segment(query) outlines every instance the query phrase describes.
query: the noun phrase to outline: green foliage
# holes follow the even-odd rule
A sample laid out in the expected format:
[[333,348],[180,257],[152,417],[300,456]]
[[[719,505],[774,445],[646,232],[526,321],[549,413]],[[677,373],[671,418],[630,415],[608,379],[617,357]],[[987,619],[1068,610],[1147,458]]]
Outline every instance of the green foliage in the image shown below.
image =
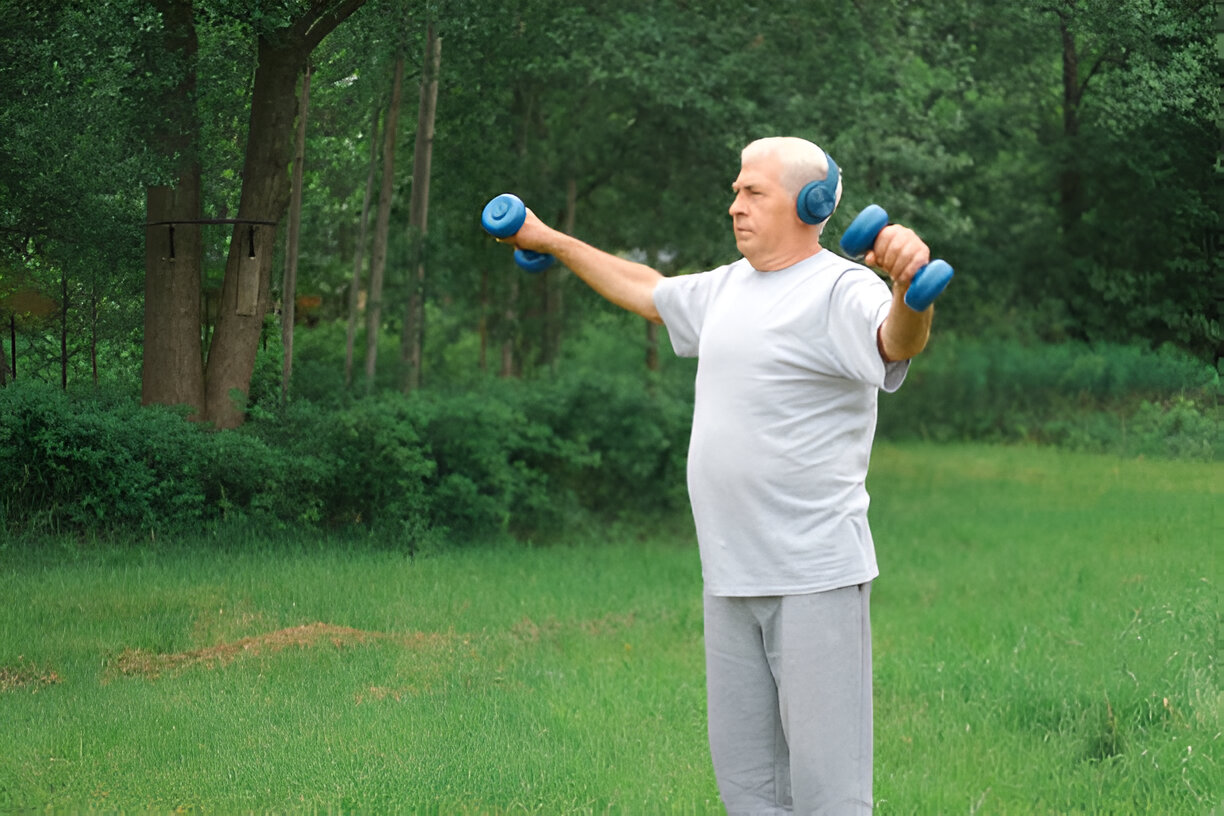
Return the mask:
[[881,396],[879,434],[889,438],[929,438],[939,440],[1034,441],[1094,452],[1214,460],[1224,453],[1224,437],[1218,400],[1220,384],[1218,372],[1170,344],[1153,351],[1141,347],[1075,343],[1027,345],[1014,341],[970,340],[941,336],[913,364],[906,385],[894,396]]
[[510,534],[525,536],[553,532],[586,519],[670,511],[683,506],[683,452],[687,431],[687,411],[651,396],[644,385],[612,384],[576,376],[554,383],[489,382],[478,388],[454,393],[380,394],[339,406],[296,399],[281,408],[263,408],[240,430],[214,432],[193,424],[168,408],[140,408],[130,400],[101,400],[69,395],[46,385],[17,383],[0,391],[0,513],[13,531],[199,530],[238,520],[261,529],[355,528],[390,531],[409,549],[443,534],[451,540]]
[[662,397],[651,393],[651,381],[627,376],[594,377],[570,374],[546,385],[538,409],[559,435],[580,445],[592,457],[569,475],[583,504],[590,509],[605,508],[631,516],[649,515],[684,505],[684,478],[690,411],[687,402],[674,396]]
[[129,399],[99,399],[91,395],[73,395],[42,384],[18,382],[0,391],[0,503],[7,521],[19,529],[101,531],[132,529],[159,530],[182,529],[233,518],[250,518],[257,521],[289,517],[297,499],[291,491],[279,490],[275,474],[286,470],[283,454],[255,439],[236,434],[212,434],[186,421],[181,413],[159,406],[141,407]]
[[[670,359],[660,372],[640,373],[645,343],[631,340],[642,323],[610,315],[587,325],[581,342],[569,346],[559,374],[529,381],[471,378],[405,395],[393,392],[325,399],[328,389],[281,404],[272,354],[267,354],[251,420],[239,430],[213,432],[166,408],[139,408],[130,394],[69,392],[21,380],[0,391],[0,518],[12,531],[200,530],[235,521],[266,529],[376,530],[413,550],[443,539],[457,541],[491,536],[544,537],[594,521],[658,516],[686,506],[685,467],[692,398],[692,361]],[[1075,344],[1027,346],[1014,341],[971,341],[943,335],[914,364],[901,392],[880,398],[879,435],[882,439],[1025,441],[1124,456],[1218,461],[1224,448],[1217,373],[1171,345],[1153,351],[1136,347]],[[334,379],[334,370],[314,359],[305,368]]]
[[[827,233],[831,245],[862,205],[874,200],[921,233],[959,272],[940,308],[940,330],[1048,342],[1173,343],[1207,360],[1222,340],[1218,303],[1217,69],[1211,4],[1097,1],[1046,5],[949,0],[829,1],[816,13],[797,4],[762,4],[745,17],[742,4],[718,0],[671,4],[632,0],[615,4],[542,0],[497,6],[465,0],[423,6],[398,0],[370,0],[316,49],[308,125],[299,292],[322,295],[325,320],[345,315],[373,122],[385,104],[395,54],[408,54],[407,113],[402,117],[383,334],[395,335],[411,285],[403,249],[414,128],[411,108],[425,20],[433,20],[444,42],[426,257],[426,365],[461,365],[451,342],[485,320],[491,347],[509,341],[529,373],[543,327],[560,326],[567,342],[607,307],[568,279],[561,313],[541,315],[542,286],[517,279],[505,248],[493,245],[475,224],[481,206],[496,191],[515,189],[547,220],[561,226],[574,190],[574,233],[610,250],[645,253],[670,270],[711,267],[734,257],[724,209],[740,146],[754,136],[793,132],[816,140],[836,154],[846,179],[845,198]],[[142,187],[174,178],[172,162],[148,144],[167,111],[157,101],[180,77],[182,59],[166,52],[164,22],[149,4],[5,1],[0,70],[0,320],[12,316],[5,297],[28,287],[58,305],[67,291],[67,324],[15,314],[21,375],[55,382],[62,363],[72,384],[91,377],[95,358],[102,382],[137,378],[141,339]],[[297,0],[225,0],[196,5],[199,141],[205,218],[232,217],[237,209],[258,33],[275,38],[307,5]],[[232,231],[205,228],[205,290],[215,291]],[[1065,98],[1063,62],[1069,46],[1078,60],[1079,98]],[[377,387],[397,387],[396,354],[380,353]],[[268,407],[280,387],[257,388],[252,403]],[[433,380],[454,381],[462,372],[433,372]],[[60,361],[60,331],[67,337],[67,361]]]
[[127,526],[144,527],[163,518],[185,519],[199,516],[204,500],[202,488],[183,461],[194,458],[188,450],[195,432],[180,417],[165,409],[142,410],[131,403],[104,404],[93,400],[75,399],[52,387],[21,383],[0,391],[0,507],[10,522],[47,529]]
[[489,388],[447,396],[425,393],[413,401],[433,460],[437,463],[436,476],[431,485],[433,523],[464,538],[512,528],[536,529],[542,521],[555,522],[573,508],[572,494],[551,472],[559,469],[557,462],[583,461],[582,450],[560,437],[534,413],[522,389],[510,384],[505,388]]
[[377,528],[405,529],[411,535],[423,528],[431,509],[426,487],[436,468],[420,435],[417,415],[402,397],[381,397],[357,402],[342,410],[326,410],[304,399],[291,402],[283,411],[247,424],[243,432],[284,453],[290,468],[276,475],[299,503],[301,511],[291,519],[297,524],[330,526],[367,524]]

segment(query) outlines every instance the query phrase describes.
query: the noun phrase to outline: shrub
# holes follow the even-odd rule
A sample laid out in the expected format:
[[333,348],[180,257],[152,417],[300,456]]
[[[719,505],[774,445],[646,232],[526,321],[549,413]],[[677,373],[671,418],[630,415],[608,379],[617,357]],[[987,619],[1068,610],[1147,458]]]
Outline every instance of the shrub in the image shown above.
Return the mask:
[[535,392],[537,414],[545,418],[556,434],[589,453],[588,458],[572,461],[564,477],[585,509],[602,516],[665,512],[685,505],[685,464],[691,416],[691,403],[686,392],[673,393],[654,377],[598,374],[585,371],[561,376]]
[[293,400],[285,409],[248,423],[241,429],[282,453],[288,466],[280,477],[285,491],[295,499],[296,507],[288,516],[296,523],[325,525],[368,524],[378,528],[418,528],[428,514],[425,497],[425,481],[432,474],[433,466],[425,454],[415,420],[404,399],[394,394],[360,401],[343,408],[328,410],[306,400]]
[[1014,341],[969,340],[944,336],[914,362],[907,383],[898,394],[881,397],[879,434],[889,439],[928,438],[937,440],[1030,441],[1122,455],[1174,456],[1211,460],[1220,455],[1219,376],[1209,365],[1168,345],[1155,350],[1127,346],[1075,344],[1026,346]]
[[[21,381],[0,390],[0,522],[6,529],[30,532],[137,530],[197,532],[235,521],[257,529],[366,529],[408,548],[445,536],[454,541],[562,530],[577,522],[669,513],[685,506],[685,462],[691,417],[692,367],[678,366],[648,375],[624,348],[608,348],[577,365],[570,359],[561,375],[536,381],[475,380],[462,389],[331,397],[327,404],[297,397],[284,406],[266,390],[243,428],[217,432],[187,421],[180,410],[139,406],[131,395],[66,394],[55,387]],[[903,391],[881,399],[879,431],[885,437],[1039,442],[1121,455],[1215,460],[1223,449],[1216,371],[1176,351],[1072,345],[1049,347],[943,338],[915,364]]]
[[0,501],[7,519],[57,530],[63,527],[148,527],[160,523],[182,523],[201,519],[206,500],[199,468],[205,449],[203,435],[177,412],[163,408],[142,409],[133,402],[110,403],[66,394],[51,385],[21,382],[0,391]]

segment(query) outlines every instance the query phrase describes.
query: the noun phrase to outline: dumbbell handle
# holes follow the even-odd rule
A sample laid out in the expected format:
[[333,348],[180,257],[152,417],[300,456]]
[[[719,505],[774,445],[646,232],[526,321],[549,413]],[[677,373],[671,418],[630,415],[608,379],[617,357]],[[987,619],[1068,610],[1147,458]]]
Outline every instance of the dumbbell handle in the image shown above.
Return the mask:
[[[516,234],[525,222],[526,208],[521,199],[510,193],[504,193],[490,200],[482,212],[481,222],[484,229],[496,238],[507,238]],[[518,248],[514,253],[514,260],[523,269],[530,272],[539,272],[551,266],[556,261],[552,255]]]
[[[872,248],[879,233],[888,223],[887,213],[882,207],[872,204],[859,213],[842,236],[840,243],[843,251],[855,260],[861,260]],[[935,259],[916,272],[904,297],[905,303],[916,311],[924,311],[943,292],[954,273],[952,267],[943,260]]]

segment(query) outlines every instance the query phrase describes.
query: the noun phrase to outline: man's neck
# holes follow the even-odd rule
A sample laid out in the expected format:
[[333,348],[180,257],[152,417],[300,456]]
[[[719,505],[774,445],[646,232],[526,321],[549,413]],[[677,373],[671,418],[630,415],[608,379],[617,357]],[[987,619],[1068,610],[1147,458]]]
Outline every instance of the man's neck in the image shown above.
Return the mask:
[[763,257],[755,256],[746,258],[755,270],[762,272],[778,271],[789,268],[817,254],[824,249],[817,240]]

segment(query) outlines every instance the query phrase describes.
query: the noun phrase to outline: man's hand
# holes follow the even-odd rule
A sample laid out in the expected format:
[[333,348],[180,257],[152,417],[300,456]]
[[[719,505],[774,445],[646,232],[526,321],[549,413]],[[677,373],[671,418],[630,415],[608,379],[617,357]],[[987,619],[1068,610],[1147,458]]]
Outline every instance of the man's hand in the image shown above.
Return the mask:
[[530,208],[525,208],[524,222],[516,233],[508,237],[494,239],[499,242],[511,245],[516,249],[551,253],[552,251],[548,246],[549,242],[558,234],[538,218]]
[[895,283],[901,285],[903,294],[908,287],[914,275],[930,261],[930,249],[915,232],[907,227],[895,224],[889,224],[880,231],[871,250],[867,252],[864,260],[867,265],[881,269],[886,272]]

